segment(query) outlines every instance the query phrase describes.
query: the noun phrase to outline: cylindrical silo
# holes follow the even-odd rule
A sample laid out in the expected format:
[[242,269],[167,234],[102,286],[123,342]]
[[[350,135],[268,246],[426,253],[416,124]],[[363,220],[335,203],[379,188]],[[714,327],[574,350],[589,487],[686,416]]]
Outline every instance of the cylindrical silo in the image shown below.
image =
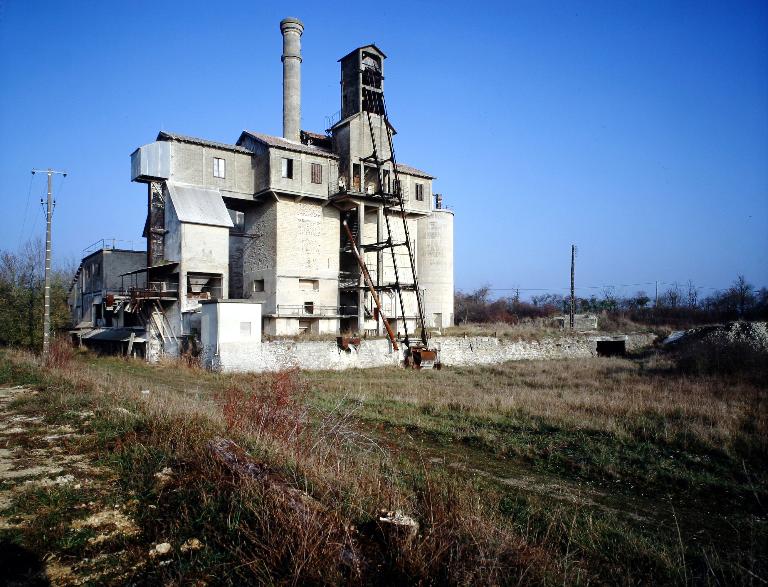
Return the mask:
[[435,209],[427,216],[419,219],[417,223],[417,268],[420,288],[423,292],[424,309],[427,326],[433,328],[444,328],[452,325],[454,317],[453,235],[453,226],[454,216],[452,211],[445,209]]

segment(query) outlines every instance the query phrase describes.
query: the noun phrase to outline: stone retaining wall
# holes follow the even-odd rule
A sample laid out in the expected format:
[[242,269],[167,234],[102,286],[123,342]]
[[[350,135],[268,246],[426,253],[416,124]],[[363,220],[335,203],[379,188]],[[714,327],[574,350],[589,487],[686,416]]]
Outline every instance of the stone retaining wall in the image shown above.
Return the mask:
[[[278,340],[259,343],[228,343],[219,346],[218,355],[214,349],[205,349],[203,353],[203,363],[207,368],[226,372],[263,371],[274,371],[295,367],[307,370],[341,370],[351,368],[365,368],[400,365],[403,359],[402,352],[393,352],[387,339],[362,340],[357,349],[352,345],[348,351],[341,350],[334,341],[306,341]],[[509,341],[493,337],[435,337],[431,342],[440,350],[440,359],[444,366],[495,364],[513,360],[539,359],[589,358],[597,355],[596,344],[598,340],[625,340],[627,350],[634,350],[652,344],[655,337],[651,334],[631,334],[609,337],[584,335],[578,336],[549,338],[538,341]]]

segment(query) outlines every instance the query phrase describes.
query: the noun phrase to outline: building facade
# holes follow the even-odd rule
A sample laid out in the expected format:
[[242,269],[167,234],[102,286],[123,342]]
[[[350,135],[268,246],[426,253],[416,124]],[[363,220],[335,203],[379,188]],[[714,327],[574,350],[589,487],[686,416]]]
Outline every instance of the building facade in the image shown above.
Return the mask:
[[[346,220],[381,299],[382,310],[397,332],[413,332],[417,324],[417,295],[421,295],[428,328],[443,328],[453,323],[453,213],[443,208],[433,192],[433,175],[413,167],[394,163],[390,139],[395,132],[385,115],[383,96],[383,66],[386,55],[373,44],[358,48],[341,59],[341,108],[336,120],[324,134],[300,130],[301,45],[302,23],[295,18],[281,21],[283,40],[283,137],[244,130],[232,145],[162,131],[153,142],[136,149],[131,157],[132,181],[146,185],[147,218],[143,235],[147,238],[146,283],[136,295],[162,311],[171,331],[164,333],[164,352],[173,353],[178,339],[200,335],[202,302],[219,299],[241,299],[260,303],[263,332],[272,335],[351,333],[383,334],[383,323],[365,283],[341,221]],[[381,247],[385,240],[404,241],[407,226],[420,292],[415,291],[411,261],[405,247]],[[403,197],[406,221],[386,196],[399,190]],[[401,300],[390,285],[396,281],[405,285]],[[383,164],[378,167],[371,163],[373,152]]]

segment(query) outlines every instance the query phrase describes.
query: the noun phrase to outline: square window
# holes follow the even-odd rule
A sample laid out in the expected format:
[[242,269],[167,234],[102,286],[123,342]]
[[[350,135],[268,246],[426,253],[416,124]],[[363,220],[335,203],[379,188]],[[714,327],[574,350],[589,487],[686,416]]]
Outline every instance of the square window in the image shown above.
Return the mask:
[[300,290],[305,291],[319,291],[319,280],[315,279],[299,279],[299,286]]
[[255,279],[253,282],[252,292],[264,292],[264,288],[265,284],[264,279]]
[[213,176],[217,178],[225,178],[226,174],[226,160],[222,158],[214,157],[213,162]]
[[293,159],[287,158],[282,158],[282,178],[293,179]]
[[317,184],[322,184],[322,165],[317,163],[311,163],[311,182]]
[[251,322],[240,322],[240,336],[243,337],[250,338],[251,336]]
[[423,201],[424,199],[424,185],[416,182],[415,187],[415,199],[418,201]]

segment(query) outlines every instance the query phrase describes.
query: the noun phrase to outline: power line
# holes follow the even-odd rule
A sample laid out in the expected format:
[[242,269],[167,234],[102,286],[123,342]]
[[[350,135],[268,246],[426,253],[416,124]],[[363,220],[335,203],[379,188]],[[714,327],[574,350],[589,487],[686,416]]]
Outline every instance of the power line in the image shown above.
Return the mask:
[[[574,290],[603,290],[609,288],[619,289],[635,287],[660,285],[669,286],[676,286],[687,290],[689,285],[685,284],[685,280],[679,281],[657,281],[643,282],[624,284],[607,284],[597,285],[575,286]],[[488,291],[502,292],[506,291],[517,292],[565,292],[569,291],[570,287],[487,287]],[[728,287],[698,286],[693,287],[697,290],[705,290],[720,291]]]

